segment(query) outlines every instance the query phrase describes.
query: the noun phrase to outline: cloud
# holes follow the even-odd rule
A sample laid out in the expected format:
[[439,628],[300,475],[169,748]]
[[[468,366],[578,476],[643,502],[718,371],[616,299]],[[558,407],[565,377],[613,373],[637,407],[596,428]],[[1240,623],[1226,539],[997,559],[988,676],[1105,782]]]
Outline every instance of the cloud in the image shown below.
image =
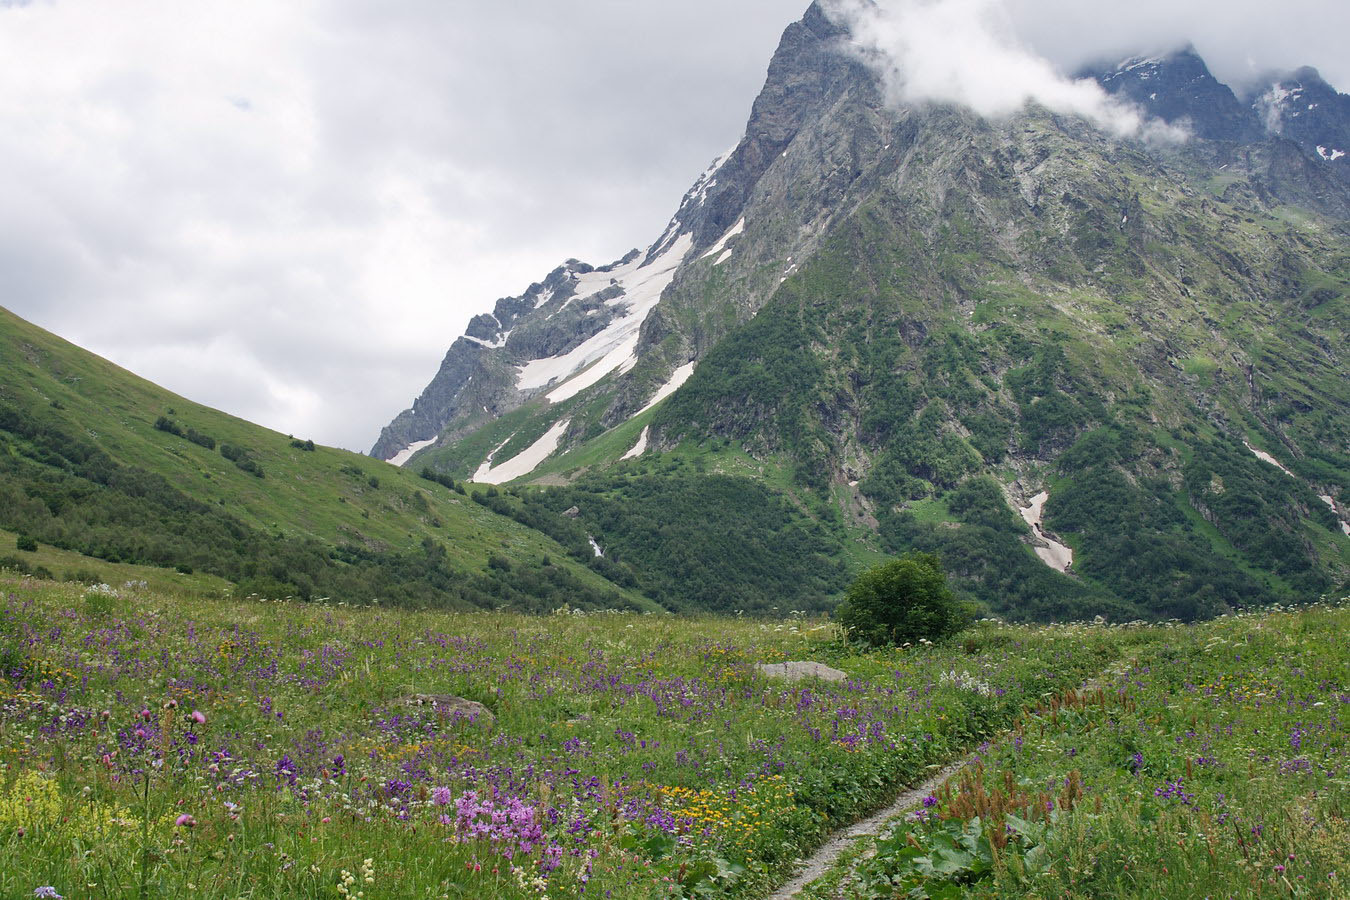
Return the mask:
[[989,117],[1007,115],[1033,99],[1053,109],[1083,116],[1121,135],[1157,129],[1132,108],[1116,103],[1092,84],[1069,76],[1087,66],[1113,63],[1137,54],[1162,54],[1193,43],[1215,75],[1242,95],[1256,94],[1276,74],[1311,64],[1332,84],[1350,88],[1350,62],[1340,38],[1350,31],[1350,5],[1317,0],[1290,0],[1276,10],[1257,0],[1132,0],[1128,3],[1087,3],[1075,0],[822,0],[822,7],[836,20],[849,24],[858,50],[878,71],[896,103],[931,101],[962,103]]
[[931,102],[960,104],[985,117],[1001,117],[1016,113],[1032,101],[1059,112],[1081,116],[1121,136],[1174,140],[1185,138],[1182,131],[1146,118],[1136,107],[1116,101],[1092,80],[1069,78],[1022,40],[1001,0],[826,0],[822,7],[833,20],[848,26],[857,53],[880,74],[889,99],[899,106]]
[[1104,3],[1079,0],[1006,0],[1006,12],[1019,36],[1063,70],[1072,72],[1087,64],[1117,60],[1140,53],[1160,53],[1192,41],[1217,78],[1242,92],[1255,88],[1273,72],[1286,71],[1305,65],[1317,67],[1328,81],[1342,91],[1350,90],[1350,54],[1345,53],[1345,36],[1350,33],[1350,4],[1327,0],[1286,0],[1275,6],[1264,0],[1131,0],[1127,3]]

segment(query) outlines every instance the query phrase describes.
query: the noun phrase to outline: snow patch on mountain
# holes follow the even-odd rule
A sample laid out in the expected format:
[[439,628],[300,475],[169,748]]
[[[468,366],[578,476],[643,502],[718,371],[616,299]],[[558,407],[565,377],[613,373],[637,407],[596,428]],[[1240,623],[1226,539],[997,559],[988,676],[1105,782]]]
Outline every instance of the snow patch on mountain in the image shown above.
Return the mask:
[[1117,68],[1117,73],[1137,72],[1140,79],[1148,79],[1154,76],[1166,60],[1156,56],[1148,57],[1134,57],[1121,62]]
[[560,402],[574,396],[635,357],[640,328],[673,279],[684,257],[692,247],[692,234],[683,234],[664,253],[645,266],[636,261],[607,273],[590,273],[579,278],[577,295],[584,297],[592,295],[616,282],[625,290],[624,295],[613,302],[615,306],[626,306],[626,311],[618,316],[604,329],[570,351],[555,357],[533,360],[520,367],[517,386],[522,391],[534,390],[561,381],[562,383],[547,395],[550,402]]
[[570,423],[570,418],[559,421],[532,445],[499,466],[493,466],[493,457],[505,444],[499,445],[480,466],[471,480],[476,483],[493,484],[501,484],[524,476],[535,470],[541,463],[556,451]]
[[745,219],[742,217],[739,221],[720,238],[710,249],[703,253],[700,259],[704,259],[722,252],[726,247],[730,240],[743,233],[745,225]]
[[487,349],[499,349],[505,346],[507,339],[512,332],[509,331],[504,333],[495,341],[491,342],[465,334],[461,336],[462,339],[467,340]]
[[1273,456],[1252,446],[1251,444],[1244,441],[1244,446],[1260,460],[1278,468],[1290,477],[1296,477],[1294,473],[1287,468]]
[[687,201],[700,206],[706,201],[708,193],[717,183],[716,175],[734,153],[737,146],[733,146],[717,157],[696,181],[687,196]]
[[1329,149],[1319,144],[1316,149],[1320,157],[1325,160],[1333,162],[1342,157],[1346,156],[1346,152],[1339,149]]
[[658,390],[644,407],[634,415],[640,415],[653,408],[676,391],[692,376],[696,363],[692,361],[674,370],[669,380]]
[[645,453],[648,447],[650,432],[650,426],[644,427],[636,444],[620,458],[625,460],[639,457]]
[[1340,509],[1333,498],[1329,495],[1320,493],[1319,497],[1332,511],[1338,518],[1341,529],[1346,536],[1350,536],[1350,521],[1343,517]]
[[1042,528],[1044,507],[1049,498],[1049,491],[1043,491],[1030,500],[1030,505],[1024,508],[1019,508],[1019,513],[1031,528],[1036,537],[1047,546],[1037,546],[1033,548],[1037,556],[1047,565],[1063,573],[1067,573],[1073,561],[1073,550],[1067,546],[1048,537]]
[[415,454],[421,450],[435,443],[436,437],[427,440],[414,442],[388,460],[389,463],[395,466],[400,467],[404,466],[411,458]]
[[514,433],[509,437],[500,443],[489,453],[484,461],[478,468],[470,479],[473,482],[481,482],[480,476],[485,476],[490,472],[495,455],[514,437]]

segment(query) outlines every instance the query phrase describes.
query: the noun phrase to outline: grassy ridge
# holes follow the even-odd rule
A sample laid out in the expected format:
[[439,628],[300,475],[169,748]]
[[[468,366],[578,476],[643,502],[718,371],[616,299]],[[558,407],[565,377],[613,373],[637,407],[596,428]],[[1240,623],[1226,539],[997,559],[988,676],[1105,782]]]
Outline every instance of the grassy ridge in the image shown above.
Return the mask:
[[[0,431],[0,486],[9,492],[0,525],[17,531],[42,529],[41,539],[110,560],[205,567],[236,582],[249,580],[297,595],[318,591],[365,601],[385,590],[419,597],[456,592],[469,603],[545,602],[563,587],[596,603],[644,604],[641,599],[573,561],[549,538],[493,513],[446,488],[372,459],[279,434],[169,393],[0,309],[0,411],[6,424]],[[267,551],[287,563],[251,572],[244,561]],[[523,565],[510,578],[487,565],[495,554]],[[240,542],[239,563],[221,561],[231,542]],[[190,544],[198,532],[215,536],[212,547]],[[340,560],[331,558],[332,548],[349,547]]]
[[20,534],[0,528],[0,568],[5,568],[16,574],[27,574],[52,580],[119,586],[132,582],[142,582],[151,590],[162,593],[203,598],[218,598],[230,596],[233,585],[219,577],[200,572],[186,573],[160,567],[110,562],[40,543],[34,551],[17,550]]

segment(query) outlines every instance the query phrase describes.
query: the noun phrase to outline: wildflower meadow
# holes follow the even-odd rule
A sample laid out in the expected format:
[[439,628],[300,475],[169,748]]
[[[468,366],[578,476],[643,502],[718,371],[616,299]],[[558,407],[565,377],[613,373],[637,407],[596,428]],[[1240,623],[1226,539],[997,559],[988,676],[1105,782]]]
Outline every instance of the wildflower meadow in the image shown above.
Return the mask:
[[[939,897],[1034,887],[1039,896],[1081,896],[1083,880],[1130,865],[1135,884],[1211,871],[1238,887],[1267,885],[1272,848],[1297,857],[1283,862],[1290,886],[1325,890],[1344,845],[1346,664],[1344,610],[1248,617],[1196,628],[978,625],[946,645],[854,652],[829,623],[613,614],[447,614],[284,602],[190,599],[135,585],[98,589],[0,575],[0,897],[565,898],[766,897],[803,854],[950,759],[978,750],[982,765],[959,776],[897,840],[911,849],[946,828],[955,844],[989,842],[993,822],[1005,830],[990,845],[1000,860],[1027,843],[1047,849],[945,887],[919,879],[887,853],[836,874],[825,890],[844,896],[901,896],[913,886]],[[771,679],[759,664],[815,659],[848,673],[842,682]],[[1323,847],[1315,864],[1294,846]]]
[[1350,898],[1350,609],[1316,606],[1296,611],[1270,611],[1166,630],[1166,639],[1146,646],[1092,690],[1068,692],[1028,712],[1004,737],[980,749],[975,761],[880,838],[859,842],[843,863],[808,894],[815,900],[895,897],[1082,898]]

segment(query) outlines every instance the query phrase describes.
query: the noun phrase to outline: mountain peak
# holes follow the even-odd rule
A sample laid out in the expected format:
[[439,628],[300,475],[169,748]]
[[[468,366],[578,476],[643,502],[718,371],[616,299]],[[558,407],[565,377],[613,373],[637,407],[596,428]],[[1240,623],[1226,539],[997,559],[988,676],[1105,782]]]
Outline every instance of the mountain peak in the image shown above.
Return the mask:
[[1250,108],[1244,105],[1227,85],[1215,78],[1193,44],[1189,43],[1160,55],[1130,57],[1110,67],[1088,70],[1082,74],[1097,81],[1108,93],[1137,105],[1149,115],[1171,124],[1187,126],[1195,136],[1208,140],[1239,141],[1256,139],[1260,133],[1260,123]]
[[1273,78],[1265,89],[1259,92],[1252,102],[1252,108],[1270,134],[1293,143],[1309,157],[1324,164],[1334,177],[1350,184],[1350,95],[1340,93],[1323,79],[1316,68],[1304,66],[1284,75]]

